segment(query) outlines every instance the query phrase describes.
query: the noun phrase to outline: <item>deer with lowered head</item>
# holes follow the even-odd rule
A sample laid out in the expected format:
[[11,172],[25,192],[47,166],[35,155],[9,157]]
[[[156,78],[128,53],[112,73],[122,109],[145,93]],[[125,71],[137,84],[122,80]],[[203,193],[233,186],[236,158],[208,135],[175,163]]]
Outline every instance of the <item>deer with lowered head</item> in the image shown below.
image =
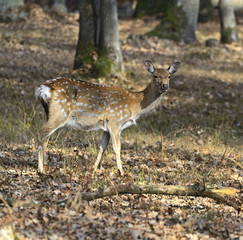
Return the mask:
[[180,62],[175,62],[167,69],[155,68],[150,60],[146,60],[145,63],[146,70],[151,74],[152,79],[148,86],[143,91],[137,92],[129,91],[117,86],[99,85],[83,81],[62,77],[46,81],[45,83],[41,84],[36,88],[35,95],[40,101],[45,111],[47,118],[47,122],[41,129],[38,134],[38,172],[45,173],[45,165],[47,165],[46,150],[49,138],[56,130],[64,126],[79,130],[91,131],[92,130],[103,130],[103,134],[97,158],[93,168],[96,171],[100,163],[102,155],[106,149],[110,139],[114,150],[118,169],[122,175],[124,174],[120,157],[120,148],[121,150],[120,135],[121,131],[130,126],[136,124],[136,120],[142,115],[149,112],[159,104],[163,94],[168,90],[169,86],[170,75],[174,74],[180,68]]

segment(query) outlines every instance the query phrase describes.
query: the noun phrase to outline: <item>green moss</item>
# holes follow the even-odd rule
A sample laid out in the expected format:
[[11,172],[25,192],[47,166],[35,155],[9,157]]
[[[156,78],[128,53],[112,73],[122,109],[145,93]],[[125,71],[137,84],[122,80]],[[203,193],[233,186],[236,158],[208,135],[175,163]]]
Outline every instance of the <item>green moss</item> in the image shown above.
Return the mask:
[[238,41],[238,34],[236,28],[227,28],[222,32],[221,33],[221,42],[224,43],[231,43],[237,41]]
[[91,55],[87,55],[85,56],[76,56],[74,62],[74,69],[77,69],[85,65],[93,62],[93,59]]
[[77,54],[75,57],[74,65],[74,69],[84,69],[89,63],[92,67],[92,75],[94,75],[94,77],[103,77],[108,78],[112,76],[110,75],[114,75],[121,71],[121,67],[117,64],[115,60],[113,60],[112,56],[109,56],[109,51],[107,50],[108,51],[103,50],[98,53],[99,57],[97,60],[93,57],[95,49],[90,48],[89,53],[86,49],[86,56],[82,51],[81,54]]
[[109,78],[112,72],[113,72],[114,66],[114,62],[109,58],[105,56],[103,56],[98,59],[98,60],[93,63],[93,67],[94,73],[96,76],[102,77]]
[[115,49],[111,48],[104,48],[104,47],[99,49],[99,56],[98,60],[94,61],[92,67],[93,65],[93,72],[96,78],[97,77],[102,77],[109,78],[112,76],[116,75],[116,76],[122,71],[122,67],[120,62],[116,59],[117,57],[116,53],[117,54]]
[[87,44],[84,46],[78,46],[77,49],[76,55],[74,61],[74,69],[77,69],[83,66],[83,65],[90,64],[94,61],[93,58],[92,53],[94,52],[95,48],[93,44]]

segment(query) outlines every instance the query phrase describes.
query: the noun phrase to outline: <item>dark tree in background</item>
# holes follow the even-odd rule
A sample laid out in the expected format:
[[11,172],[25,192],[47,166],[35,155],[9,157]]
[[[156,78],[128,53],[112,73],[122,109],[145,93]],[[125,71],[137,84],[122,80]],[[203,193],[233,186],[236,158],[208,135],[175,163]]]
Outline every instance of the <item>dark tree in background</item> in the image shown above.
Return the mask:
[[94,34],[95,29],[94,25],[95,23],[94,18],[94,14],[91,2],[90,0],[80,0],[79,3],[79,35],[74,64],[74,69],[77,69],[86,63],[92,63],[93,59],[93,53],[95,50],[95,32]]
[[219,14],[220,18],[221,34],[221,42],[224,43],[230,43],[236,41],[238,41],[238,33],[236,27],[236,23],[233,6],[232,1],[233,0],[220,0],[219,3]]
[[211,0],[201,0],[200,3],[198,19],[198,22],[205,23],[213,20],[214,8],[214,7]]
[[119,40],[118,21],[116,0],[79,0],[79,9],[80,17],[79,22],[80,26],[79,37],[74,63],[74,69],[79,68],[87,64],[92,64],[93,70],[97,76],[103,76],[107,77],[123,70],[123,60]]
[[176,6],[174,7],[181,7],[185,14],[185,22],[184,29],[181,29],[181,39],[185,41],[186,42],[192,42],[196,40],[196,36],[195,34],[197,25],[199,8],[199,0],[177,0]]
[[25,3],[35,3],[39,5],[44,8],[45,7],[52,7],[54,5],[55,1],[56,0],[24,0]]

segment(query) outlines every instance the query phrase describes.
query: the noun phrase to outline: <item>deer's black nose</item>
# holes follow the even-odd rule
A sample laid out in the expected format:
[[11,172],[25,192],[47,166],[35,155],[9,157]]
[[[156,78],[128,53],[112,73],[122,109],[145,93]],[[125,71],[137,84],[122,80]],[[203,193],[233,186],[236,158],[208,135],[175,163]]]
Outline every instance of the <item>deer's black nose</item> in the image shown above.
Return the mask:
[[164,84],[162,85],[163,89],[164,90],[166,90],[164,91],[168,90],[168,84]]

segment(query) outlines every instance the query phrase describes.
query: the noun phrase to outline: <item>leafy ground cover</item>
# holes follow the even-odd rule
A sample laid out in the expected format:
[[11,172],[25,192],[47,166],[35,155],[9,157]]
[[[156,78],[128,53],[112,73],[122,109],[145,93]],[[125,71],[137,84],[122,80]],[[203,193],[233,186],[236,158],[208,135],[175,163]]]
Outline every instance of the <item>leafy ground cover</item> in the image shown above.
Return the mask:
[[[103,170],[94,175],[92,167],[97,153],[97,147],[101,139],[100,132],[87,133],[61,130],[50,139],[49,150],[50,168],[46,176],[37,174],[37,154],[35,134],[45,121],[43,109],[35,99],[34,92],[36,85],[48,79],[64,75],[80,78],[80,72],[72,70],[78,34],[78,14],[48,16],[38,8],[27,16],[0,23],[0,174],[0,190],[2,194],[18,200],[11,207],[3,198],[0,204],[0,235],[7,234],[14,239],[242,239],[243,231],[242,214],[230,207],[205,198],[152,195],[128,195],[109,197],[67,207],[57,205],[58,201],[75,195],[79,192],[90,192],[121,183],[157,183],[167,185],[190,185],[201,181],[215,163],[216,165],[207,179],[207,187],[232,187],[241,191],[239,198],[242,204],[243,124],[243,41],[229,45],[221,45],[210,48],[205,46],[205,40],[213,37],[219,40],[219,26],[217,21],[198,25],[197,42],[189,45],[142,35],[157,25],[157,19],[147,18],[140,20],[120,20],[120,36],[126,71],[122,76],[115,76],[110,79],[95,79],[87,73],[84,78],[95,83],[104,83],[120,85],[132,90],[142,90],[150,80],[143,65],[144,59],[151,59],[157,67],[165,67],[177,60],[182,62],[181,68],[171,81],[170,89],[157,110],[139,121],[138,125],[125,130],[122,135],[122,157],[125,174],[122,178],[117,172],[114,154],[110,146],[102,162]],[[243,38],[243,16],[238,17],[238,30]]]

